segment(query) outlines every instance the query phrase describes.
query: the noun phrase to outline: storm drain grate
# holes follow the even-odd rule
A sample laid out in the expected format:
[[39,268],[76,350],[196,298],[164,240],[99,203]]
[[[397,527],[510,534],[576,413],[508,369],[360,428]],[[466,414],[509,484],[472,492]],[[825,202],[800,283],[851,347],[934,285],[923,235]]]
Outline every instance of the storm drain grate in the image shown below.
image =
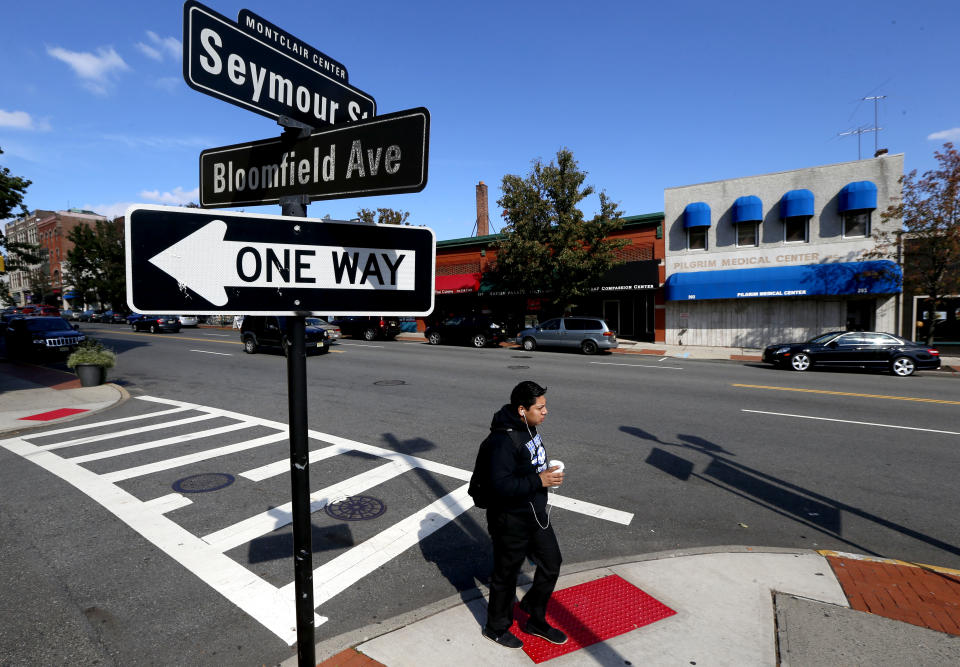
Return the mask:
[[526,365],[510,365],[506,368],[516,370],[529,369],[530,367]]
[[381,500],[370,496],[358,495],[348,497],[340,501],[328,504],[324,509],[329,516],[335,519],[349,521],[359,521],[375,519],[386,512],[386,504]]
[[187,477],[176,481],[171,487],[176,491],[182,493],[202,493],[214,491],[224,488],[232,484],[235,480],[234,476],[224,473],[204,473]]
[[405,385],[407,381],[401,380],[381,380],[374,382],[374,385],[381,386],[390,386]]

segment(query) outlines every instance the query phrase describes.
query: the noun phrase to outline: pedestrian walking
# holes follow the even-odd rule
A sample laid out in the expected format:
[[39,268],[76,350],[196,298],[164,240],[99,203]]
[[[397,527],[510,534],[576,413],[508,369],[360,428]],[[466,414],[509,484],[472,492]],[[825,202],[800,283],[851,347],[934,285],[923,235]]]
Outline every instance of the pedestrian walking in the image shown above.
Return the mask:
[[554,590],[559,574],[562,557],[550,518],[550,510],[547,505],[548,488],[561,485],[564,478],[561,466],[548,467],[546,451],[538,428],[547,415],[545,388],[532,381],[523,381],[513,388],[509,403],[498,410],[493,417],[489,435],[480,446],[474,476],[482,498],[478,505],[487,509],[488,530],[493,544],[493,571],[491,577],[487,619],[482,635],[506,648],[522,648],[523,642],[510,632],[518,576],[525,557],[537,564],[533,584],[520,602],[520,608],[530,616],[523,630],[557,645],[568,641],[564,633],[548,624],[545,617],[547,604]]

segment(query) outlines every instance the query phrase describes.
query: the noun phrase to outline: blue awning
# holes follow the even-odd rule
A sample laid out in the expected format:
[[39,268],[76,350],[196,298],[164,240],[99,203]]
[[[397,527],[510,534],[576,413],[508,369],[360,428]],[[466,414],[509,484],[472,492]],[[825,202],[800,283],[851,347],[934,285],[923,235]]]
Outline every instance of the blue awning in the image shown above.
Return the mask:
[[711,224],[711,211],[709,205],[703,202],[694,202],[686,206],[684,212],[684,228],[703,227],[709,227]]
[[735,201],[733,207],[733,221],[735,225],[742,222],[762,221],[763,217],[762,210],[762,202],[760,198],[752,195],[738,197]]
[[842,213],[847,211],[860,210],[875,209],[877,205],[877,188],[875,184],[870,181],[851,182],[843,188],[839,195],[839,211]]
[[670,274],[665,283],[666,299],[672,301],[800,296],[878,294],[901,293],[902,273],[900,266],[889,260],[872,261],[709,271]]
[[788,218],[814,215],[814,195],[809,189],[798,189],[789,191],[783,195],[780,201],[780,218]]

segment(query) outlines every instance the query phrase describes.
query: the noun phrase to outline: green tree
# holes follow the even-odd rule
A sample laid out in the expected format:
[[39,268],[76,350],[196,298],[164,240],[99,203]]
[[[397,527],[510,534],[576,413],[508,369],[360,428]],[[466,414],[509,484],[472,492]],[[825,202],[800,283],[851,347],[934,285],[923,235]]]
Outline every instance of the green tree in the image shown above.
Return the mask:
[[75,245],[67,254],[68,265],[65,271],[65,283],[70,285],[88,300],[92,294],[101,308],[108,304],[117,309],[126,301],[124,237],[122,218],[118,218],[113,221],[97,221],[94,227],[84,224],[73,228],[68,234],[68,239]]
[[902,220],[902,229],[894,232],[878,232],[873,234],[878,246],[870,255],[874,257],[897,258],[902,254],[904,263],[904,285],[909,291],[928,295],[929,301],[925,325],[925,343],[931,345],[934,334],[936,307],[945,295],[956,294],[960,289],[960,153],[947,141],[942,150],[933,153],[939,167],[928,171],[918,178],[916,169],[901,177],[902,194],[880,215],[883,220]]
[[407,224],[410,213],[387,208],[378,208],[376,212],[370,209],[362,208],[357,211],[357,217],[362,221],[368,223],[373,223],[397,225]]
[[608,240],[609,235],[622,227],[622,213],[603,191],[599,191],[600,211],[587,220],[579,207],[580,203],[595,192],[594,187],[584,185],[588,173],[581,171],[571,151],[565,148],[558,151],[555,162],[544,164],[538,158],[527,176],[505,175],[502,181],[502,196],[498,201],[507,222],[500,240],[496,242],[497,254],[494,275],[496,281],[506,288],[545,293],[566,311],[598,284],[599,278],[618,262],[614,252],[629,242]]
[[[8,167],[0,167],[0,222],[12,217],[28,215],[28,211],[23,202],[27,188],[31,185],[31,181],[12,175]],[[5,267],[7,271],[15,270],[40,261],[39,246],[35,245],[10,241],[4,238],[4,228],[0,225],[0,251],[6,256]],[[0,149],[0,156],[4,151]]]

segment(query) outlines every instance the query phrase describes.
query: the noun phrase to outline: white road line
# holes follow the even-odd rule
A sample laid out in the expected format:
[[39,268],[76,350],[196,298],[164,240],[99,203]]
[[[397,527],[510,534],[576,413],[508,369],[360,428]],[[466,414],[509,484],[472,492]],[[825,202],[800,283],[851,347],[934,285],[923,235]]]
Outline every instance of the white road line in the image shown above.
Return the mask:
[[[464,485],[346,552],[314,570],[314,604],[319,606],[439,529],[474,505],[467,492],[468,485]],[[292,602],[294,597],[294,582],[280,589],[280,593]]]
[[[236,562],[213,548],[148,505],[95,473],[17,438],[2,442],[5,448],[28,459],[69,483],[99,503],[129,526],[219,593],[290,645],[296,642],[296,616],[292,598]],[[319,625],[328,619],[314,615],[314,623]]]
[[176,408],[110,420],[90,423],[37,433],[31,434],[23,439],[28,440],[82,430],[139,420],[176,413],[184,412],[193,409],[186,407],[176,407]]
[[190,349],[189,351],[194,352],[203,353],[222,356],[232,356],[232,354],[227,353],[223,353],[210,351],[194,349]]
[[[292,522],[292,501],[254,516],[203,537],[203,540],[222,553],[267,534]],[[387,481],[411,469],[411,466],[399,461],[393,461],[310,494],[310,512],[319,511],[329,504],[350,496],[356,495]]]
[[181,443],[201,438],[213,436],[251,427],[248,423],[241,422],[212,429],[174,436],[163,439],[90,454],[81,456],[66,459],[77,464],[104,459]]
[[806,419],[845,423],[857,425],[863,425],[887,428],[918,431],[954,435],[960,435],[960,432],[895,425],[828,418],[812,416],[762,411],[743,409],[740,411],[751,413]]
[[116,438],[192,423],[217,417],[219,415],[215,413],[208,413],[197,416],[153,425],[144,426],[137,428],[91,436],[84,437],[53,444],[39,447],[41,451],[49,451],[112,438]]
[[191,499],[179,493],[171,493],[145,502],[144,505],[161,513],[164,514],[188,505],[193,504]]
[[647,368],[670,369],[682,370],[684,367],[679,367],[659,365],[630,364],[625,363],[605,362],[589,362],[590,364],[622,366],[637,367]]
[[[281,474],[288,473],[290,469],[290,463],[289,458],[282,460],[240,473],[239,475],[252,481],[258,482]],[[338,445],[332,445],[319,450],[315,450],[309,453],[308,462],[312,464],[337,455],[344,454],[352,450],[352,448]]]
[[232,335],[228,334],[207,333],[202,334],[206,336],[217,337],[233,337]]
[[342,342],[338,341],[338,345],[354,346],[374,348],[382,348],[385,346],[379,345],[375,345],[356,343],[352,343]]
[[109,481],[116,482],[153,473],[180,467],[261,446],[288,440],[288,433],[275,433],[256,439],[216,448],[139,466],[104,474],[103,477]]
[[567,510],[625,525],[630,525],[634,514],[617,510],[603,506],[558,495],[554,493],[550,493],[548,497],[548,502],[553,505]]

